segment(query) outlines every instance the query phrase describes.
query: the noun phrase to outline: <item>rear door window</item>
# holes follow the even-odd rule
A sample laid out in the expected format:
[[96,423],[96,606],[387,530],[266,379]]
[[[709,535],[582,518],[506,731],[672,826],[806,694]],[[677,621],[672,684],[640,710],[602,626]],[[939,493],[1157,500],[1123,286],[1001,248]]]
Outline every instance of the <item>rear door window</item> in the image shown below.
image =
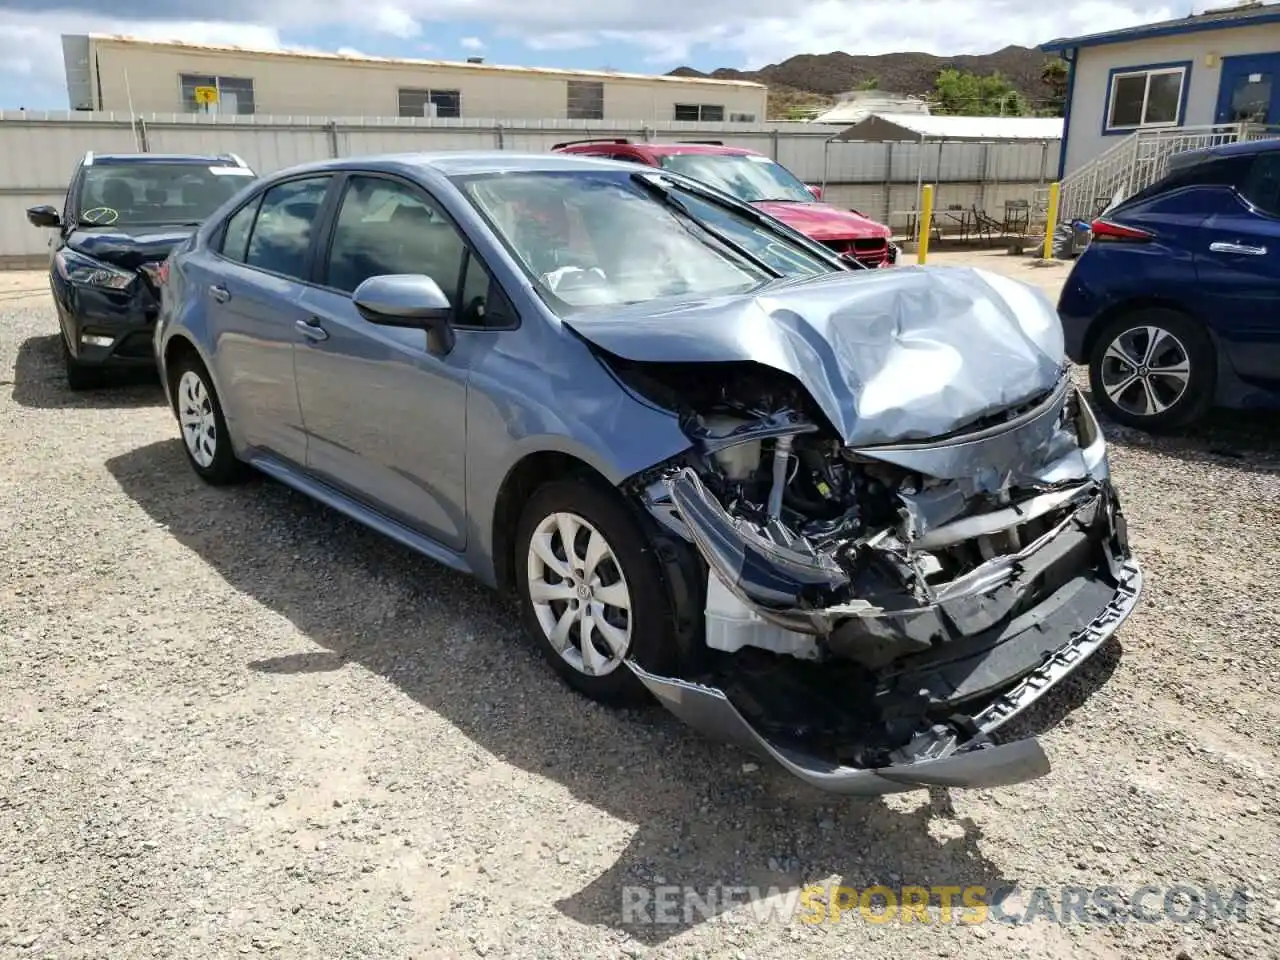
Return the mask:
[[288,181],[272,187],[264,193],[248,242],[244,261],[246,265],[283,276],[304,281],[308,279],[308,256],[313,232],[331,177],[325,176]]

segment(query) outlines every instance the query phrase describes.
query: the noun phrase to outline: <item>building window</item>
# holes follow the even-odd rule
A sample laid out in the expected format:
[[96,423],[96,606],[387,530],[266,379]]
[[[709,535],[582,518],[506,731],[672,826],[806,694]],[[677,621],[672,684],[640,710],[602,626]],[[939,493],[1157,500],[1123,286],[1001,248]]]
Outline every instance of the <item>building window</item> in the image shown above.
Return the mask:
[[456,118],[461,117],[460,102],[460,90],[436,90],[401,88],[398,92],[398,114],[402,117],[423,117]]
[[1106,126],[1108,130],[1127,130],[1152,126],[1169,126],[1178,124],[1184,97],[1187,71],[1186,64],[1166,67],[1118,70],[1111,75]]
[[604,83],[597,81],[567,81],[566,115],[569,120],[604,120]]
[[675,104],[674,113],[674,120],[678,121],[699,122],[723,122],[725,118],[725,113],[723,105],[704,104]]
[[756,115],[753,113],[730,113],[730,122],[752,123],[756,121]]
[[[195,75],[181,74],[180,78],[183,107],[185,112],[251,115],[255,113],[254,84],[252,78],[222,77],[207,75]],[[216,103],[204,103],[197,91],[205,88],[213,88],[217,93]]]

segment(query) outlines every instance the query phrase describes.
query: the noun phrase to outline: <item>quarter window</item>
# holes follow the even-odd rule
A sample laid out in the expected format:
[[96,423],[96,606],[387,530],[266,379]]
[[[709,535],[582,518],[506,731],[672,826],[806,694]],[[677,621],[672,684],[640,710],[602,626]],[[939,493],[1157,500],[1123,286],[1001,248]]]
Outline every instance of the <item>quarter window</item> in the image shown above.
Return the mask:
[[1120,130],[1151,126],[1168,126],[1177,124],[1183,100],[1186,72],[1185,66],[1123,72],[1112,75],[1109,93],[1107,124],[1108,130]]
[[1280,217],[1280,152],[1270,151],[1258,155],[1254,160],[1241,186],[1241,192],[1248,201],[1260,210],[1272,216]]
[[307,279],[307,260],[313,228],[329,184],[329,176],[284,182],[269,189],[264,195],[248,242],[245,260],[246,265],[288,277],[303,280]]

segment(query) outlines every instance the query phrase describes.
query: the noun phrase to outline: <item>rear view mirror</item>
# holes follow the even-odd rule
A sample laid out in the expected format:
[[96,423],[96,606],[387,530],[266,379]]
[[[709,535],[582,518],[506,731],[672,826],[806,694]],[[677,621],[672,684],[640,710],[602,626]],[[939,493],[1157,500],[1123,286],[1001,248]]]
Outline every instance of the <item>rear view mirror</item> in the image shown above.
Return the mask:
[[353,293],[353,300],[362,317],[370,323],[386,326],[426,330],[428,335],[428,349],[435,354],[446,354],[452,350],[455,340],[451,324],[453,307],[434,279],[425,275],[397,274],[370,277],[361,283]]
[[823,197],[823,191],[822,187],[815,185],[807,184],[806,187],[816,200],[821,200]]
[[61,226],[60,214],[52,205],[38,205],[27,209],[26,214],[29,221],[33,226],[44,228],[57,228]]

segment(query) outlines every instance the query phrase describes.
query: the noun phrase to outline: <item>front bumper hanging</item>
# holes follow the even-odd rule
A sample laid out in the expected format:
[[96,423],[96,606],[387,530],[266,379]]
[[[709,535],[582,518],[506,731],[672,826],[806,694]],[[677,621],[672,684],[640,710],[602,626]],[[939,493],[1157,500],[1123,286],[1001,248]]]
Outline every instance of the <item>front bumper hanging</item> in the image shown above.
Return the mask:
[[998,745],[990,737],[995,731],[1036,702],[1100,648],[1129,616],[1138,602],[1144,580],[1137,562],[1130,560],[1120,565],[1118,587],[1111,602],[1087,625],[1012,688],[995,697],[973,716],[975,732],[964,740],[957,734],[932,746],[927,754],[885,767],[861,768],[843,766],[770,740],[758,732],[737,709],[722,690],[680,679],[653,675],[628,659],[627,665],[664,706],[685,723],[710,738],[729,742],[771,759],[808,784],[832,793],[871,796],[932,787],[989,788],[1029,781],[1045,775],[1051,770],[1048,758],[1036,738],[1030,737]]

